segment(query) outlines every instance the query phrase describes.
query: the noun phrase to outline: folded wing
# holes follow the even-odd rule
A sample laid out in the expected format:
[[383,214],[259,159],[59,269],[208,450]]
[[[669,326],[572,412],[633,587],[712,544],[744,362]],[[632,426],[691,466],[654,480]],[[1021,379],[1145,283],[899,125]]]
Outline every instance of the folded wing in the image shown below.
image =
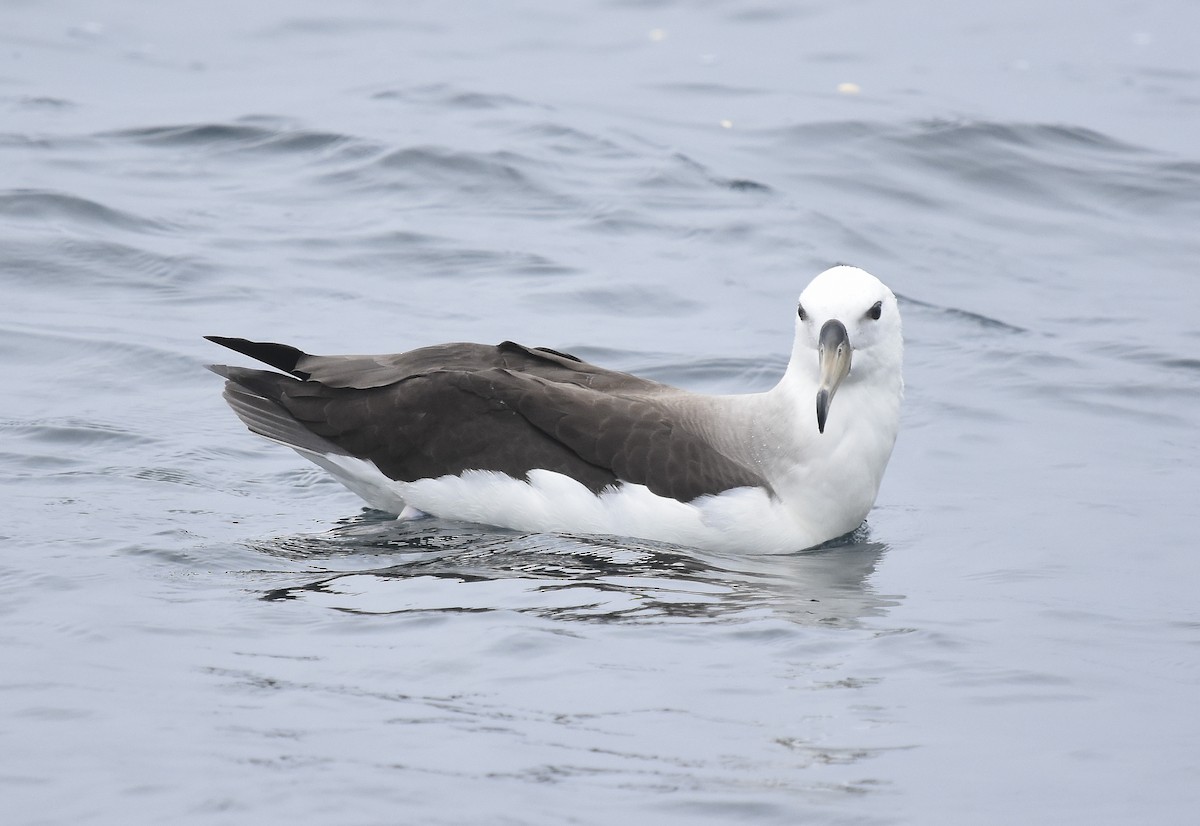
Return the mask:
[[497,347],[463,344],[441,345],[392,356],[312,356],[285,345],[263,344],[237,339],[212,339],[291,374],[224,366],[212,368],[228,379],[224,396],[250,430],[303,451],[349,455],[372,461],[389,478],[405,481],[459,474],[470,469],[498,471],[520,479],[538,467],[570,476],[596,493],[621,481],[645,485],[655,494],[683,501],[745,485],[770,488],[757,472],[720,453],[678,415],[682,391],[616,371],[605,370],[562,353],[505,342]]

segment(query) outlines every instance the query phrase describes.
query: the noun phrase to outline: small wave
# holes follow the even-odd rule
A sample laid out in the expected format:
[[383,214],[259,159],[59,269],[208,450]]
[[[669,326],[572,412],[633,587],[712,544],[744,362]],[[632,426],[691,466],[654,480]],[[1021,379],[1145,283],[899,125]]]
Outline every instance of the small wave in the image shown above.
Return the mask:
[[639,160],[638,154],[626,148],[614,140],[587,132],[577,128],[550,121],[522,125],[516,131],[518,137],[540,139],[543,148],[556,154],[577,157],[587,157],[604,160]]
[[[1148,368],[1159,368],[1160,391],[1173,395],[1179,394],[1182,409],[1187,407],[1186,401],[1198,391],[1197,381],[1200,377],[1200,358],[1168,351],[1156,346],[1107,340],[1084,343],[1090,354],[1111,358]],[[1154,370],[1142,372],[1150,374]]]
[[768,193],[772,191],[771,187],[763,183],[743,178],[729,178],[714,173],[704,165],[682,153],[674,153],[671,157],[672,163],[642,177],[637,185],[643,188],[659,190],[692,189],[715,186],[739,192]]
[[61,138],[51,138],[41,135],[34,136],[21,133],[0,133],[0,147],[45,150],[59,148],[63,142]]
[[375,162],[378,167],[414,172],[445,180],[457,180],[465,182],[499,182],[505,185],[528,185],[528,178],[519,168],[531,164],[529,159],[511,152],[468,152],[433,146],[403,147],[390,152]]
[[310,237],[298,242],[335,268],[349,268],[354,270],[373,269],[392,275],[401,267],[411,273],[421,273],[440,278],[447,277],[476,276],[482,273],[495,272],[537,276],[572,275],[580,271],[576,268],[540,254],[519,250],[464,247],[449,239],[421,233],[389,230],[370,234]]
[[110,423],[90,421],[74,417],[61,417],[44,419],[0,421],[0,432],[12,437],[39,443],[45,443],[75,448],[102,446],[111,447],[129,447],[148,444],[153,441],[142,435]]
[[736,191],[749,192],[771,192],[772,188],[765,184],[748,179],[732,178],[726,179],[714,179],[714,183]]
[[198,366],[196,358],[191,354],[148,344],[140,340],[145,335],[136,329],[119,332],[108,331],[98,336],[94,330],[50,330],[9,321],[0,326],[0,358],[23,365],[26,369],[35,368],[42,370],[44,375],[56,375],[64,364],[70,364],[75,372],[94,372],[92,385],[95,389],[121,395],[134,391],[144,392],[147,382],[154,381],[160,386],[192,384]]
[[616,235],[624,235],[634,233],[655,234],[667,232],[666,224],[649,213],[644,213],[625,208],[604,207],[596,210],[584,220],[585,227],[600,233]]
[[910,129],[902,130],[895,136],[897,140],[918,145],[938,145],[978,151],[990,146],[1020,146],[1040,148],[1054,146],[1091,152],[1096,150],[1114,153],[1145,153],[1149,151],[1087,128],[1073,125],[1033,123],[1005,123],[989,121],[962,121],[933,119],[918,122]]
[[191,473],[177,467],[168,467],[154,466],[152,467],[128,468],[121,469],[121,475],[125,475],[130,478],[147,481],[176,484],[192,487],[212,488],[212,486],[204,482]]
[[949,177],[955,186],[985,190],[989,197],[1020,201],[1027,205],[1057,210],[1094,212],[1104,200],[1096,197],[1097,184],[1121,175],[1114,167],[1135,149],[1090,130],[1073,127],[1033,124],[926,121],[888,136],[889,149],[903,152],[908,162],[937,173],[943,181]]
[[72,290],[76,296],[123,295],[153,301],[191,301],[196,299],[196,288],[210,280],[217,271],[211,263],[195,255],[173,255],[110,239],[56,236],[49,242],[43,237],[12,239],[0,249],[0,268],[6,271],[13,283],[32,289],[55,287]]
[[660,90],[665,92],[672,93],[712,97],[735,97],[739,98],[767,94],[767,90],[755,87],[742,87],[713,82],[672,82],[668,83],[649,84],[647,88]]
[[143,217],[84,198],[66,193],[35,189],[0,190],[0,214],[12,218],[40,222],[66,221],[72,223],[138,232],[163,232],[174,228],[169,223]]
[[[1084,127],[1060,124],[933,120],[893,123],[854,120],[803,124],[776,133],[785,146],[804,154],[802,169],[820,168],[820,172],[804,172],[805,177],[837,186],[850,185],[941,213],[965,202],[986,216],[999,213],[993,202],[1016,202],[1027,208],[1054,211],[1064,215],[1108,212],[1121,217],[1153,211],[1200,210],[1200,164],[1167,156]],[[854,164],[854,175],[845,170],[846,163]],[[1005,211],[1008,220],[1021,218]]]
[[1026,328],[977,312],[928,302],[902,295],[897,295],[902,306],[907,304],[933,310],[938,313],[969,322],[979,327],[1009,333],[1023,334],[1030,332]]
[[123,139],[149,144],[190,146],[199,145],[238,145],[263,141],[270,138],[275,134],[273,130],[248,125],[226,124],[190,124],[184,125],[137,128],[100,133],[100,137]]
[[396,149],[357,165],[322,175],[318,182],[344,190],[353,189],[364,191],[397,190],[417,195],[423,201],[449,198],[455,202],[464,195],[474,197],[485,196],[493,203],[498,202],[537,210],[572,208],[576,206],[574,199],[551,188],[541,166],[525,156],[506,151],[477,152],[436,146],[416,146]]
[[371,99],[383,101],[399,101],[460,110],[494,110],[518,108],[525,109],[535,108],[542,109],[546,107],[509,94],[480,92],[460,89],[448,84],[430,84],[408,88],[384,90],[371,94]]
[[797,142],[803,145],[843,144],[848,141],[879,141],[916,147],[948,147],[956,149],[980,151],[990,146],[1001,147],[1023,146],[1032,147],[1056,145],[1089,151],[1097,149],[1117,153],[1149,153],[1146,150],[1084,127],[1055,124],[934,119],[926,119],[899,123],[865,120],[824,121],[800,124],[781,130],[779,134],[789,143]]
[[21,98],[17,101],[19,106],[26,109],[37,109],[60,110],[75,108],[77,104],[68,99],[49,96],[30,96]]
[[[280,125],[256,125],[252,123],[210,123],[147,127],[102,133],[99,137],[124,141],[131,141],[150,146],[195,148],[200,147],[231,151],[286,155],[313,155],[360,156],[378,151],[378,147],[362,140],[338,133],[299,129]],[[273,122],[274,118],[244,118],[243,120]]]
[[1158,364],[1167,368],[1185,370],[1200,373],[1200,359],[1195,358],[1160,357]]

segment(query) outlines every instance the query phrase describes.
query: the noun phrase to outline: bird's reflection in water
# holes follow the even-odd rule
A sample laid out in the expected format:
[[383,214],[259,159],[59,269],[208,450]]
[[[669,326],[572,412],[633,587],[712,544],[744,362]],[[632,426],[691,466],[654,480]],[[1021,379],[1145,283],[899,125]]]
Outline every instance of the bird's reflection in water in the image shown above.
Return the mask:
[[258,545],[259,551],[312,566],[311,573],[285,575],[294,581],[266,590],[265,600],[307,600],[343,611],[365,613],[520,611],[556,619],[599,622],[644,622],[778,618],[805,625],[852,626],[865,617],[879,616],[900,597],[878,595],[867,581],[888,547],[868,540],[864,530],[816,549],[787,555],[748,555],[720,554],[625,538],[553,534],[526,534],[429,518],[402,522],[369,511],[321,534],[284,537]]

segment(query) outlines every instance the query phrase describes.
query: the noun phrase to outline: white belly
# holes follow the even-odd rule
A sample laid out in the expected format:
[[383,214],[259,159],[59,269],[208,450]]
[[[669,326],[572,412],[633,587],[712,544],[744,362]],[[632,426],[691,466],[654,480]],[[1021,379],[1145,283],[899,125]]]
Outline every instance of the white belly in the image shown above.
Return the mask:
[[744,487],[685,503],[651,493],[644,485],[623,484],[597,495],[571,477],[545,470],[531,470],[528,482],[494,471],[466,471],[461,475],[402,482],[389,479],[370,462],[356,458],[299,452],[326,469],[374,508],[401,515],[407,507],[444,518],[494,525],[523,531],[580,533],[628,536],[716,550],[750,552],[790,552],[809,547],[831,538],[825,525],[807,525],[761,489]]

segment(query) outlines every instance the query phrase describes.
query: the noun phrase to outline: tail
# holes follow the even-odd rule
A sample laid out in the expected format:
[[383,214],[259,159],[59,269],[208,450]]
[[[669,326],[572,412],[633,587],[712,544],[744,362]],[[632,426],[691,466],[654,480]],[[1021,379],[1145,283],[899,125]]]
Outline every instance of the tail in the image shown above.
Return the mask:
[[[302,384],[300,380],[268,371],[222,365],[208,365],[208,369],[227,379],[222,396],[250,431],[278,443],[309,453],[323,455],[331,454],[350,455],[347,451],[310,430],[286,408],[287,390]],[[281,345],[259,345],[252,342],[244,342],[254,348],[261,347],[295,350]],[[243,342],[239,339],[214,340],[221,344],[227,341]],[[280,366],[263,358],[269,365]],[[233,347],[249,355],[253,353]]]
[[323,428],[325,406],[337,394],[351,392],[310,379],[310,373],[298,368],[298,364],[329,361],[308,355],[293,347],[271,343],[259,343],[237,338],[205,337],[212,341],[261,361],[290,375],[265,370],[210,364],[209,369],[225,378],[224,399],[251,432],[293,449],[327,471],[374,508],[396,514],[404,513],[408,503],[391,487],[391,480],[371,461],[357,457],[353,453],[313,430]]

